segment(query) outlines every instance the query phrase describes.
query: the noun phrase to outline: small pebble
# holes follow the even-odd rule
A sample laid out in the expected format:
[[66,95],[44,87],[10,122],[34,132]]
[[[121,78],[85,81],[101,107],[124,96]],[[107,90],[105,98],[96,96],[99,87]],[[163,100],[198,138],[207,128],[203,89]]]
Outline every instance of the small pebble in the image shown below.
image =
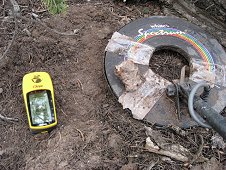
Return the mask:
[[4,91],[2,90],[4,89],[0,88],[0,94]]
[[103,108],[107,108],[109,105],[110,104],[103,104]]

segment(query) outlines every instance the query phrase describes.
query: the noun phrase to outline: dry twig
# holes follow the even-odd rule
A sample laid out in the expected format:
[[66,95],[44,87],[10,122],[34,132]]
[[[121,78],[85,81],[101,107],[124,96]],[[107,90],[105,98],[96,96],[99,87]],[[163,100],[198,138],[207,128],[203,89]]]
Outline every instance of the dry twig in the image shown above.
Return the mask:
[[[160,147],[156,145],[151,141],[150,137],[149,136],[146,140],[146,144],[145,149],[146,147],[147,151],[158,154],[166,156],[182,162],[188,162],[189,158],[188,157],[184,155],[179,153],[180,152],[175,152],[168,150],[161,149]],[[177,150],[183,152],[183,151],[187,152],[187,150],[183,147],[179,145],[171,145],[173,151],[173,147],[175,147],[174,149],[178,148],[177,149]]]
[[61,107],[61,109],[62,113],[67,117],[68,116],[64,111]]
[[204,145],[204,143],[203,136],[201,135],[199,135],[199,137],[201,141],[201,143],[197,152],[193,157],[192,160],[185,164],[183,165],[186,167],[190,167],[188,166],[192,164],[201,156]]
[[77,78],[77,83],[82,90],[83,92],[83,87],[82,82],[78,79]]
[[76,128],[76,130],[80,133],[83,143],[85,140],[85,139],[84,135],[81,130],[80,130]]
[[12,118],[6,117],[0,114],[0,119],[4,121],[7,121],[10,122],[8,121],[12,122],[10,121],[17,122],[20,120],[16,118]]
[[35,18],[31,21],[38,23],[47,29],[48,31],[53,32],[60,35],[67,36],[73,36],[77,34],[80,29],[77,29],[72,32],[73,33],[61,32],[55,29],[49,27],[43,22],[38,18],[36,14],[32,13],[32,17]]
[[5,58],[13,43],[15,39],[18,28],[17,19],[16,21],[16,16],[18,16],[20,11],[20,9],[18,3],[14,0],[10,0],[11,3],[13,7],[12,15],[13,15],[15,22],[15,27],[12,38],[9,42],[6,49],[2,55],[1,57],[0,55],[0,61],[1,61]]
[[19,18],[25,21],[34,23],[39,24],[41,25],[49,31],[60,35],[67,36],[72,36],[77,35],[77,34],[79,31],[80,30],[83,28],[84,28],[85,25],[84,25],[80,28],[79,29],[75,29],[74,31],[69,33],[65,32],[61,32],[55,29],[51,28],[44,23],[44,22],[39,19],[37,14],[33,13],[30,15],[32,15],[32,19],[22,16],[16,16]]

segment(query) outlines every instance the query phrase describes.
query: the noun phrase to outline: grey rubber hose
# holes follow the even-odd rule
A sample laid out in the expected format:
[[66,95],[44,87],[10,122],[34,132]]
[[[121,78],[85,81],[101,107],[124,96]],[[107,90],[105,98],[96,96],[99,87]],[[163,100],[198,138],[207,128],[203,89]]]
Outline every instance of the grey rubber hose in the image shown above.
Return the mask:
[[191,90],[188,101],[188,106],[189,112],[191,116],[197,123],[203,127],[207,128],[211,128],[213,127],[209,126],[203,118],[195,112],[193,107],[194,97],[197,91],[200,87],[208,87],[209,85],[207,83],[203,82],[204,83],[199,83],[195,85],[193,89]]

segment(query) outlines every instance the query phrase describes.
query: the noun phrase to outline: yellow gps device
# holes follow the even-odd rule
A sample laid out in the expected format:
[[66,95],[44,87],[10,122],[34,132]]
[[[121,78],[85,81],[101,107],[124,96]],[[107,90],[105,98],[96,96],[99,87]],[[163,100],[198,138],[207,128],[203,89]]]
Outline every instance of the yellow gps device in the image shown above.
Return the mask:
[[55,106],[54,97],[54,91],[52,82],[51,78],[49,74],[45,72],[33,72],[26,74],[23,78],[22,86],[23,92],[23,96],[25,104],[27,115],[30,130],[34,133],[48,132],[49,131],[53,129],[57,124],[57,119]]

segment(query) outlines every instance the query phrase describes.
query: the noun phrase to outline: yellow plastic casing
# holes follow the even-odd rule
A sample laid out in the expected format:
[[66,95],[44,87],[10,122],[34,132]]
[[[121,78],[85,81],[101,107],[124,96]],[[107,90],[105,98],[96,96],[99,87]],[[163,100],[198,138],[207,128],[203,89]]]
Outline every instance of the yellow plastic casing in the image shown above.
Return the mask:
[[[47,129],[52,129],[53,127],[57,125],[57,119],[55,105],[54,95],[54,91],[52,82],[51,78],[49,74],[45,72],[33,72],[27,74],[23,77],[22,88],[23,92],[23,96],[25,104],[27,115],[29,126],[32,132],[44,132],[49,130]],[[38,91],[40,90],[49,90],[51,93],[53,110],[54,114],[55,122],[52,123],[44,126],[33,126],[31,121],[30,112],[29,114],[28,97],[27,99],[28,93],[29,93],[33,91]]]

